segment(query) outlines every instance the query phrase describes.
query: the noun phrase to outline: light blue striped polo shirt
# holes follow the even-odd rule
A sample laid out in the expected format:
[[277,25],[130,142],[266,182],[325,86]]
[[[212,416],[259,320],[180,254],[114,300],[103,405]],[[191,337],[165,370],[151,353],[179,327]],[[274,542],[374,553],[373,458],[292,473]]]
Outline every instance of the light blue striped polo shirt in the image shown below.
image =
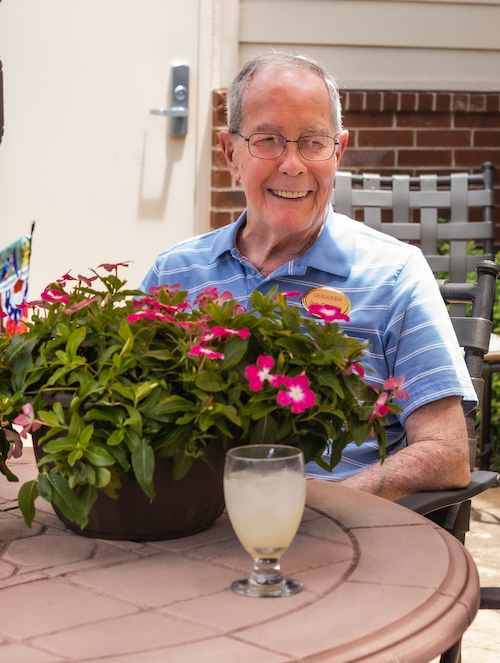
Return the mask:
[[[350,322],[339,322],[348,335],[371,344],[363,363],[375,371],[366,375],[372,384],[379,386],[390,376],[405,377],[405,387],[411,399],[398,402],[404,410],[402,414],[390,417],[387,432],[387,454],[397,450],[404,434],[404,423],[409,414],[422,405],[452,395],[462,395],[464,410],[469,411],[476,405],[476,396],[445,306],[433,274],[420,249],[379,232],[334,211],[330,206],[325,226],[315,243],[301,256],[280,267],[265,278],[236,248],[237,231],[246,218],[246,212],[233,224],[183,242],[160,254],[140,286],[145,293],[153,285],[181,283],[192,300],[208,286],[217,287],[220,293],[228,289],[243,305],[248,306],[247,298],[256,288],[265,293],[277,284],[281,291],[298,291],[304,294],[313,288],[327,286],[339,289],[351,301]],[[379,461],[377,443],[369,438],[361,447],[351,444],[346,447],[341,461],[330,475],[311,463],[308,467],[308,474],[331,479],[343,479]],[[291,297],[288,302],[299,306],[303,315],[309,315],[303,306],[301,297]]]

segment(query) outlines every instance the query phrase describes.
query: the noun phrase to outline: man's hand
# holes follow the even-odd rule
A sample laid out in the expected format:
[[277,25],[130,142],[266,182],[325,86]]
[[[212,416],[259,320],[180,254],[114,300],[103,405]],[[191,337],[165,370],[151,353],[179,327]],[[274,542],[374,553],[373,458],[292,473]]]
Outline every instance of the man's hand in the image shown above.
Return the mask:
[[468,443],[466,426],[459,396],[452,396],[422,406],[409,415],[405,423],[409,446],[390,457],[382,464],[378,464],[344,481],[344,485],[362,490],[391,500],[395,500],[418,492],[466,487],[470,480]]

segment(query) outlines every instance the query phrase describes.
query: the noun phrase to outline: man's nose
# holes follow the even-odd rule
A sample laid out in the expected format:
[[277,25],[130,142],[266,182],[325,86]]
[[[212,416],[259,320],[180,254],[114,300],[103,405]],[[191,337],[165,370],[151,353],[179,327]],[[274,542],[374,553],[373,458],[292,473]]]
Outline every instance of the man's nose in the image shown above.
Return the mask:
[[304,159],[300,153],[296,142],[287,142],[285,150],[280,160],[280,164],[278,169],[280,173],[285,173],[293,177],[307,171],[307,167]]

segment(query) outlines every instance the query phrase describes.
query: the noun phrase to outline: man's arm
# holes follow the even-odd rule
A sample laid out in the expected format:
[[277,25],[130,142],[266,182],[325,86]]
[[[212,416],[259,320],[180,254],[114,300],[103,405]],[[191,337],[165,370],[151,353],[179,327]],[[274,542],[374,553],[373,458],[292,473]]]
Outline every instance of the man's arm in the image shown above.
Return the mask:
[[408,446],[387,459],[383,464],[377,464],[360,473],[345,480],[344,485],[362,490],[391,500],[395,500],[418,492],[442,489],[464,488],[470,480],[468,443],[466,426],[459,395],[438,400],[422,406],[409,415],[405,423],[408,442]]

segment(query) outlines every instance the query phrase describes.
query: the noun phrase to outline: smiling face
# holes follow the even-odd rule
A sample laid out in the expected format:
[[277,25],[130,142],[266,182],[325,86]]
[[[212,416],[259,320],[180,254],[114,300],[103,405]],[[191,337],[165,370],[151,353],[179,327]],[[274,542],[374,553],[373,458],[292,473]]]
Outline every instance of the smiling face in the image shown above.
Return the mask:
[[[339,144],[333,157],[325,161],[306,161],[300,154],[296,143],[288,143],[285,152],[277,159],[260,159],[250,155],[246,141],[236,135],[221,131],[221,144],[230,172],[235,179],[241,181],[247,200],[247,227],[261,232],[266,231],[277,237],[293,233],[308,235],[321,225],[325,218],[341,155],[347,143],[348,133],[343,131],[337,138]],[[312,135],[335,136],[330,118],[329,97],[325,83],[314,73],[288,70],[269,70],[258,72],[250,81],[246,97],[244,122],[240,128],[241,135],[247,138],[253,133],[264,132],[280,134],[288,140],[297,140],[303,136]]]

